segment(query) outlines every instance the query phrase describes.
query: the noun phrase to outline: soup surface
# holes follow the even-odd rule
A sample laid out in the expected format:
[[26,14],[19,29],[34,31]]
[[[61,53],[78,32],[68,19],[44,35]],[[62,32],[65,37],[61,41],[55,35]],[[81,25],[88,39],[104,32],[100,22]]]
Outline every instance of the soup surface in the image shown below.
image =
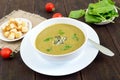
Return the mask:
[[82,31],[76,27],[72,25],[66,24],[55,24],[53,25],[52,25],[48,27],[38,34],[36,38],[35,44],[36,48],[42,52],[47,53],[45,54],[58,55],[65,54],[73,51],[77,49],[84,43],[85,39],[85,37]]

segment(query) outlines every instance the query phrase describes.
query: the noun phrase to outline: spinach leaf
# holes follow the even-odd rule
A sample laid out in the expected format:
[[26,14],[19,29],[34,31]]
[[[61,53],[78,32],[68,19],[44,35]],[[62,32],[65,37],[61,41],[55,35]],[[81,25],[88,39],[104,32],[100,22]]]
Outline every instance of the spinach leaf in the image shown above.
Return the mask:
[[114,5],[115,5],[115,1],[114,3],[113,0],[103,0],[101,1],[106,1],[111,4]]
[[78,19],[79,18],[85,15],[85,10],[81,10],[83,9],[79,10],[75,10],[70,12],[69,17],[72,18]]
[[88,7],[88,11],[87,9],[85,16],[85,21],[91,23],[98,23],[103,21],[106,20],[112,19],[114,17],[118,17],[118,14],[115,10],[115,6],[113,5],[114,3],[110,0],[102,0],[96,3],[90,3]]
[[95,3],[91,3],[89,4],[87,9],[85,10],[87,11],[83,10],[83,12],[81,8],[81,10],[71,11],[69,15],[69,17],[78,19],[79,18],[83,16],[85,17],[85,21],[89,23],[99,23],[106,20],[110,20],[114,18],[112,17],[118,17],[119,15],[117,11],[116,13],[116,8],[119,9],[119,8],[115,6],[115,2],[112,1],[114,0],[99,0],[99,1]]
[[91,23],[97,23],[103,21],[98,17],[100,16],[89,15],[91,14],[85,14],[85,21]]

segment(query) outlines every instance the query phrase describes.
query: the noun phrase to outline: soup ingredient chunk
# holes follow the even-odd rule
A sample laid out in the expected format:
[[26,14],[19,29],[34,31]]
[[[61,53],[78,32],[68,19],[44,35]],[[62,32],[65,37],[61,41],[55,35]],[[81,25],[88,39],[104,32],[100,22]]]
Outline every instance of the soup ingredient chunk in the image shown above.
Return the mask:
[[66,37],[62,36],[55,36],[54,43],[55,45],[64,44],[64,42],[68,39]]

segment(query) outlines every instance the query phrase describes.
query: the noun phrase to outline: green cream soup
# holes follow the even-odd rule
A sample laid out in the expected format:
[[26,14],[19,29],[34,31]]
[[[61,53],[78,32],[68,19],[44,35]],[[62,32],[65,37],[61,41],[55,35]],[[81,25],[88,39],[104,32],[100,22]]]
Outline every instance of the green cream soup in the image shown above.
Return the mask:
[[55,55],[59,55],[68,53],[73,51],[79,48],[85,41],[85,37],[82,31],[76,27],[72,25],[66,24],[56,24],[52,25],[48,27],[41,32],[40,32],[36,38],[35,45],[38,50],[47,54]]

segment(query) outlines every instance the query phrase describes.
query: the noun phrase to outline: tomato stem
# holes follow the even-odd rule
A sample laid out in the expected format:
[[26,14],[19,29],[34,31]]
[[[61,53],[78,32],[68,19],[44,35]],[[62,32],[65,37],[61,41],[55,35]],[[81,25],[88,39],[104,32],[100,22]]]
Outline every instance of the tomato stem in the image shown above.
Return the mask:
[[11,55],[10,53],[10,58],[13,58],[14,57],[14,53],[12,53]]
[[55,9],[55,8],[53,8],[52,10],[54,13]]

